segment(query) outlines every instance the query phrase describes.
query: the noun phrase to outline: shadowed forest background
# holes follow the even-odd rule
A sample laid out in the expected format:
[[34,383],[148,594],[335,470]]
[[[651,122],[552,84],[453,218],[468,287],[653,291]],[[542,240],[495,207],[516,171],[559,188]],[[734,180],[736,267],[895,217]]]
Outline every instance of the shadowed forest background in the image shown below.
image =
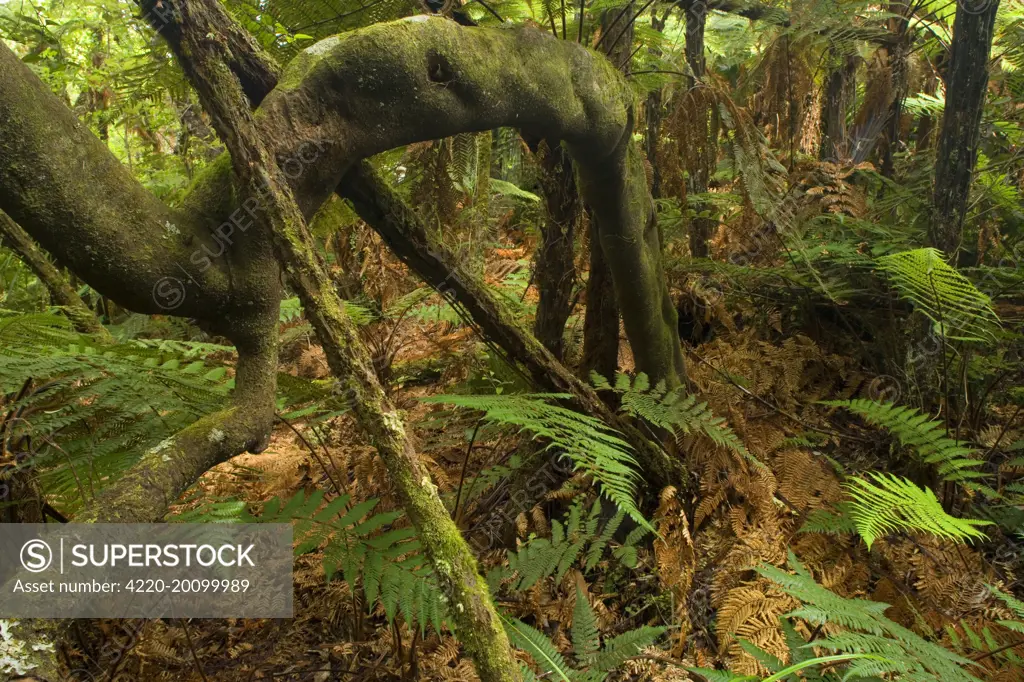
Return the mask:
[[0,621],[0,680],[42,680],[632,682],[1024,681],[1024,5],[1016,0],[707,0],[447,0],[0,0],[0,522],[293,523],[296,542],[293,620]]

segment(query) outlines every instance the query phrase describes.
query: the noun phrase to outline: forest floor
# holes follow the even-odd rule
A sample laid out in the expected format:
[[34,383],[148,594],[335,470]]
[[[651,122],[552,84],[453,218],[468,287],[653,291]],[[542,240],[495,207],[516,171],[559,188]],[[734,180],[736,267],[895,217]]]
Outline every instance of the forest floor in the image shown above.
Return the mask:
[[[763,563],[783,565],[792,549],[827,588],[847,597],[863,597],[892,604],[886,615],[907,627],[982,627],[1007,614],[988,607],[985,576],[1001,576],[1003,585],[1015,583],[1011,558],[989,557],[969,547],[936,540],[894,536],[878,540],[870,553],[858,537],[798,532],[812,513],[833,508],[842,497],[842,474],[828,462],[836,453],[866,469],[886,469],[890,446],[815,401],[879,395],[893,388],[861,374],[848,358],[825,350],[827,341],[788,331],[779,320],[765,328],[745,330],[710,306],[705,320],[716,324],[716,337],[691,351],[689,374],[702,399],[739,434],[750,453],[767,466],[755,465],[700,438],[680,438],[671,452],[691,463],[693,484],[686,510],[673,490],[641,490],[661,537],[641,548],[635,570],[602,564],[595,577],[571,569],[559,583],[549,579],[501,607],[531,622],[567,651],[575,600],[582,592],[591,602],[603,633],[614,635],[645,624],[675,625],[656,650],[628,662],[610,680],[681,682],[691,679],[681,665],[728,666],[735,672],[758,674],[758,664],[740,645],[741,638],[784,658],[788,649],[777,619],[798,603],[752,569]],[[295,558],[293,620],[172,620],[149,623],[121,669],[121,679],[188,682],[451,680],[475,680],[475,674],[453,635],[389,625],[382,606],[368,612],[361,590],[352,591],[340,577],[325,583],[321,550]],[[199,485],[207,499],[235,498],[254,504],[315,489],[351,494],[354,500],[381,497],[377,512],[395,509],[384,466],[349,417],[341,415],[314,433],[302,423],[278,426],[265,453],[240,455],[205,474]],[[458,491],[476,418],[419,400],[480,380],[479,343],[468,328],[450,322],[418,322],[376,331],[394,339],[390,398],[402,412],[422,460],[444,495]],[[522,507],[505,495],[465,505],[456,518],[478,551],[484,571],[498,564],[530,534],[545,536],[581,486],[570,479]],[[468,477],[534,446],[519,435],[500,432],[476,439]],[[309,378],[327,378],[330,374],[318,345],[308,339],[292,344],[281,370]],[[524,250],[508,249],[487,264],[488,278],[501,281],[523,261]],[[494,506],[504,508],[504,532],[480,545],[480,522]],[[1013,674],[991,669],[991,682],[1011,682]],[[793,437],[818,433],[814,445]],[[624,352],[619,366],[631,368],[631,358]]]

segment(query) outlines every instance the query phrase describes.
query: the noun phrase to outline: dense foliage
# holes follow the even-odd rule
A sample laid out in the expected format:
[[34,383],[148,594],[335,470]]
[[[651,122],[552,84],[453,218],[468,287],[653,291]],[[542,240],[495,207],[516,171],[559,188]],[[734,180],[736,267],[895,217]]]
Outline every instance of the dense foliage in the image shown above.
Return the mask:
[[[580,411],[579,393],[551,389],[464,297],[428,286],[346,199],[333,195],[309,222],[312,239],[386,396],[400,411],[418,460],[475,555],[526,680],[995,681],[1024,680],[1024,270],[1024,5],[1006,0],[629,2],[618,0],[415,3],[405,0],[223,0],[228,12],[272,58],[284,65],[320,39],[415,15],[440,12],[467,26],[525,25],[608,56],[635,99],[632,139],[641,150],[687,375],[651,380],[621,327],[615,301],[596,227],[600,216],[582,201],[564,144],[505,127],[416,142],[372,157],[372,166],[426,227],[427,250],[453,254],[464,277],[546,357],[603,401],[601,410]],[[291,621],[150,622],[109,679],[477,680],[424,545],[402,506],[378,443],[359,420],[361,395],[335,373],[299,292],[287,290],[280,306],[275,424],[268,451],[236,457],[208,471],[167,514],[168,522],[293,522],[297,616]],[[0,521],[68,521],[152,450],[229,402],[240,360],[227,338],[189,318],[132,313],[57,261],[56,279],[42,270],[0,219]],[[124,0],[0,0],[0,38],[156,197],[177,208],[225,150],[193,81],[135,3]],[[984,83],[974,122],[962,69],[973,49],[986,67],[967,75]],[[678,466],[675,481],[646,467],[654,453]],[[102,324],[103,335],[80,328],[82,308]],[[989,33],[962,28],[989,16]],[[961,174],[969,192],[956,203]]]

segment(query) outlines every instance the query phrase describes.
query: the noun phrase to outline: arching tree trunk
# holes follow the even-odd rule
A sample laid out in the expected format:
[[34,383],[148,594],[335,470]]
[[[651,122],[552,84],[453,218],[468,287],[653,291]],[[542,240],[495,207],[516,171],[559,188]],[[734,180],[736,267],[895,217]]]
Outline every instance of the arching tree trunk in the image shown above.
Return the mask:
[[958,3],[954,26],[947,82],[947,95],[938,142],[934,194],[935,209],[930,228],[930,237],[933,245],[955,259],[961,247],[971,181],[977,158],[980,135],[980,125],[988,82],[988,65],[999,1],[992,0],[974,7],[974,3]]
[[[240,351],[234,407],[185,429],[161,450],[160,462],[146,458],[82,514],[82,520],[155,520],[178,493],[206,468],[243,449],[259,449],[273,408],[274,342],[282,270],[301,298],[334,372],[351,393],[355,414],[386,462],[398,493],[450,598],[453,621],[483,680],[515,680],[514,662],[474,560],[417,460],[399,418],[388,403],[316,253],[305,223],[361,159],[401,144],[512,125],[537,138],[563,140],[579,167],[582,190],[593,210],[639,368],[674,385],[683,374],[682,357],[660,261],[660,244],[641,160],[632,142],[632,101],[627,83],[600,57],[531,29],[464,29],[445,19],[423,17],[375,26],[325,41],[300,55],[254,113],[244,98],[256,103],[276,77],[255,46],[215,2],[185,0],[171,10],[165,1],[146,5],[177,54],[232,155],[213,163],[174,213],[152,198],[87,134],[3,44],[0,53],[0,206],[93,286],[137,309],[188,314],[230,336]],[[59,150],[70,141],[82,145],[72,156]],[[225,434],[214,442],[208,437],[214,427]],[[69,222],[76,240],[66,239]]]

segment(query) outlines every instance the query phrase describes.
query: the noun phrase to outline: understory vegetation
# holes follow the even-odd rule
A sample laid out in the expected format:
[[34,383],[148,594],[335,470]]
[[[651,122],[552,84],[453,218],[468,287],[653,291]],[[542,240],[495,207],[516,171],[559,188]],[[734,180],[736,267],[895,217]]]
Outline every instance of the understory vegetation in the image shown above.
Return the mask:
[[[12,623],[0,619],[0,680],[353,680],[639,682],[1024,681],[1024,5],[1012,0],[563,1],[257,0],[0,0],[0,522],[292,523],[295,532],[294,619],[151,620],[128,632],[116,621],[77,623],[61,635],[58,678],[20,661]],[[136,479],[199,420],[221,418],[247,434],[203,456],[204,467],[169,485],[170,507],[123,508]],[[454,582],[429,539],[450,526],[468,553]],[[479,575],[486,617],[454,609],[453,589]],[[490,641],[459,636],[488,616],[502,625]],[[68,125],[26,114],[45,105],[68,109]],[[242,230],[237,208],[256,197],[262,208]],[[96,167],[62,176],[62,156]]]

